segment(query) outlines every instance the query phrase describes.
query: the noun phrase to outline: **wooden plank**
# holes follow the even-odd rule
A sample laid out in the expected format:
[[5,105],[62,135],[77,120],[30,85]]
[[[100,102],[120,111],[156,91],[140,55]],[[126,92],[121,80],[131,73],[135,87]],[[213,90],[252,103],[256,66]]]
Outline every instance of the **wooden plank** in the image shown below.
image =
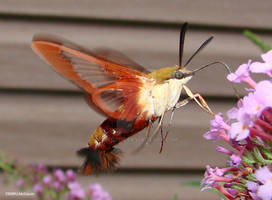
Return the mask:
[[84,17],[96,19],[107,19],[128,20],[147,21],[173,23],[182,23],[186,21],[197,24],[201,24],[225,26],[244,26],[264,28],[271,28],[272,23],[270,19],[272,6],[270,0],[257,1],[251,0],[242,1],[232,0],[226,1],[223,3],[216,0],[204,1],[200,0],[194,1],[185,1],[176,0],[169,2],[161,0],[150,0],[142,1],[133,0],[129,1],[119,0],[112,2],[105,0],[95,0],[91,1],[87,0],[60,0],[56,1],[50,0],[46,1],[24,0],[26,1],[8,0],[10,1],[1,0],[0,12],[8,14],[16,14],[38,15],[80,17]]
[[[75,151],[87,145],[89,137],[96,127],[103,121],[103,117],[90,110],[84,102],[83,98],[79,96],[24,94],[1,94],[0,114],[0,142],[1,150],[16,156],[27,163],[43,163],[48,165],[67,166],[79,166],[82,161],[76,156]],[[201,135],[209,129],[209,120],[212,118],[207,113],[203,112],[197,107],[195,103],[191,103],[183,108],[176,112],[172,130],[164,146],[164,150],[161,155],[158,152],[160,148],[160,138],[156,139],[153,143],[145,148],[137,154],[131,154],[143,141],[145,136],[145,131],[139,133],[123,142],[118,146],[124,151],[124,158],[121,163],[120,168],[153,168],[186,169],[195,169],[204,168],[206,164],[217,165],[224,165],[226,157],[223,156],[215,151],[216,143],[204,140]],[[232,107],[232,103],[225,102],[209,101],[211,107],[215,113],[219,112],[224,112]],[[167,125],[168,120],[164,121]]]
[[[152,70],[167,66],[171,66],[177,64],[178,58],[177,52],[179,29],[170,29],[149,27],[117,26],[93,24],[57,23],[33,22],[11,21],[0,21],[0,29],[5,31],[0,31],[0,64],[1,68],[0,79],[0,88],[32,89],[78,90],[71,83],[65,80],[58,75],[44,62],[33,53],[30,47],[31,40],[34,34],[38,32],[45,32],[60,35],[87,47],[94,48],[101,47],[106,47],[116,49],[126,54],[134,60]],[[239,33],[212,31],[207,32],[198,30],[191,31],[189,30],[187,35],[185,47],[185,60],[199,47],[201,43],[211,35],[215,36],[214,41],[193,60],[188,68],[194,69],[209,62],[217,60],[223,61],[230,65],[233,70],[241,64],[251,59],[255,60],[260,59],[259,55],[261,51]],[[197,91],[204,95],[221,96],[233,96],[233,91],[229,83],[225,80],[226,72],[221,66],[214,66],[214,67],[198,73],[189,85],[193,91]],[[272,41],[272,35],[262,35],[268,41]]]
[[[129,174],[112,174],[96,176],[88,177],[90,176],[79,176],[77,179],[86,192],[89,184],[100,183],[105,190],[110,194],[113,199],[120,200],[137,200],[141,199],[150,200],[159,200],[172,199],[176,193],[180,199],[187,200],[204,200],[215,199],[219,196],[214,192],[201,192],[199,188],[186,186],[186,183],[193,181],[198,181],[202,179],[204,175],[168,174],[135,174],[131,173]],[[9,197],[5,196],[5,191],[13,192],[17,191],[14,185],[0,187],[0,199],[13,199],[17,200],[19,197]],[[36,199],[29,197],[23,197],[23,199]],[[31,190],[26,191],[31,193]],[[1,173],[0,178],[2,178]],[[167,185],[170,187],[165,187]]]

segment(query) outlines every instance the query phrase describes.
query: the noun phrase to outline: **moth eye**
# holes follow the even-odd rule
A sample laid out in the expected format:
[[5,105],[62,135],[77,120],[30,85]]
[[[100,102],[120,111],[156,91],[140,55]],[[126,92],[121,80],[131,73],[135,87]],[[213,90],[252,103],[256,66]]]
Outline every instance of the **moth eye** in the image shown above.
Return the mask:
[[181,79],[184,78],[185,74],[182,72],[178,70],[176,70],[173,75],[173,77],[177,79]]

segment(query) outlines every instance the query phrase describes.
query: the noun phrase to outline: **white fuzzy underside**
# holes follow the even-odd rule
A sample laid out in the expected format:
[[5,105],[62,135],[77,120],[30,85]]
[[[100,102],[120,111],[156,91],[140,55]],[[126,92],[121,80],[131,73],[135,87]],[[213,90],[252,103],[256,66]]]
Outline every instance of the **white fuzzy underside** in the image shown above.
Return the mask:
[[176,79],[170,79],[161,84],[146,85],[146,87],[142,89],[142,91],[139,99],[139,103],[143,108],[143,112],[147,111],[149,116],[154,116],[158,117],[162,115],[165,112],[171,109],[175,106],[179,99],[182,89],[183,85],[190,79],[184,79],[180,80]]

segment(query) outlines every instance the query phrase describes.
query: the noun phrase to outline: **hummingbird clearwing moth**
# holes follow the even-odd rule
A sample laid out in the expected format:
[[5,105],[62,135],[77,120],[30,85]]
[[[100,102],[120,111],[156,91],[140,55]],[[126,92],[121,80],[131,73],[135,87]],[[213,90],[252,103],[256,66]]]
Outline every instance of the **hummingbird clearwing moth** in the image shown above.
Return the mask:
[[[140,65],[118,52],[113,50],[101,49],[90,51],[67,40],[54,36],[39,34],[35,35],[32,42],[32,49],[49,64],[60,74],[75,84],[85,92],[87,102],[92,108],[106,116],[107,118],[92,134],[87,147],[78,151],[79,155],[84,155],[86,159],[81,169],[83,173],[88,174],[95,172],[105,171],[113,169],[120,159],[120,150],[114,148],[115,145],[147,127],[147,139],[148,137],[152,123],[158,120],[159,124],[153,135],[156,135],[162,124],[163,117],[166,112],[183,106],[193,99],[201,108],[210,113],[212,112],[203,98],[198,94],[193,94],[186,85],[186,84],[193,76],[197,70],[191,71],[186,67],[193,57],[211,41],[212,37],[205,41],[201,46],[183,66],[182,63],[182,58],[185,34],[187,27],[187,22],[182,27],[180,36],[179,59],[179,65],[163,68],[150,72]],[[189,98],[181,99],[181,93],[183,89]]]

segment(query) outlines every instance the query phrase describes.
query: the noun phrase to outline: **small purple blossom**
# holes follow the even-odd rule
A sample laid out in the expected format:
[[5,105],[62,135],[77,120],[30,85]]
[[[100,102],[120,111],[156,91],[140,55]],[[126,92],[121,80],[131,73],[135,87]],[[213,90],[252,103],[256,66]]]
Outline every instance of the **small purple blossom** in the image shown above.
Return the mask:
[[[45,165],[41,164],[34,164],[30,165],[30,168],[34,175],[35,176],[39,176],[41,174],[46,174],[47,172],[47,167]],[[34,179],[38,178],[36,177],[34,178],[32,179]]]
[[89,194],[92,200],[112,200],[112,199],[108,193],[102,189],[101,185],[99,184],[93,184],[89,185]]
[[247,113],[247,109],[245,105],[243,105],[243,106],[239,108],[237,117],[237,121],[242,123],[243,124],[248,127],[252,126],[254,122],[253,121],[255,117],[255,114],[254,116]]
[[229,111],[228,109],[227,115],[229,119],[236,119],[238,115],[238,109],[235,107],[231,108]]
[[216,117],[212,120],[211,119],[210,125],[211,123],[211,129],[215,129],[220,130],[222,129],[227,130],[229,129],[229,125],[225,123],[223,118],[222,113],[220,113],[214,116]]
[[249,66],[251,65],[251,61],[250,61],[246,64],[244,64],[240,65],[238,69],[234,73],[230,73],[227,77],[228,80],[235,83],[239,83],[243,82],[248,84],[251,88],[255,88],[256,86],[256,82],[250,77],[249,70]]
[[271,181],[267,181],[264,185],[260,186],[257,192],[257,196],[261,198],[263,200],[271,200],[272,198],[272,181],[270,180]]
[[216,148],[217,151],[228,155],[232,155],[233,153],[234,152],[230,150],[218,145]]
[[33,190],[36,194],[39,199],[42,195],[42,191],[43,189],[41,185],[39,184],[35,184],[33,188]]
[[261,106],[261,108],[268,107],[272,107],[272,82],[267,80],[263,81],[261,81],[257,84],[255,94],[254,92],[255,97],[260,104]]
[[250,195],[253,199],[254,200],[261,200],[261,198],[257,196],[257,192],[259,185],[258,183],[252,181],[248,181],[246,184],[246,186],[248,190]]
[[257,191],[257,196],[264,200],[271,200],[272,198],[272,173],[268,168],[266,165],[265,167],[258,169],[255,173],[255,178],[263,184],[261,185],[260,185]]
[[20,188],[24,186],[25,182],[23,178],[19,178],[17,181],[16,185],[18,185],[16,186]]
[[68,199],[71,200],[77,199],[81,199],[85,198],[85,194],[84,190],[83,190],[78,182],[70,182],[69,184],[68,182],[68,187],[70,191],[69,191],[68,195]]
[[47,175],[43,177],[42,182],[44,185],[49,186],[49,184],[50,184],[52,179],[51,175]]
[[234,154],[233,153],[230,157],[231,160],[228,162],[227,163],[231,166],[235,167],[239,167],[241,163],[242,159],[241,160],[241,155]]
[[249,93],[249,95],[244,97],[243,99],[243,103],[244,107],[243,105],[244,110],[247,114],[253,116],[251,115],[255,115],[260,112],[263,106],[262,105],[260,101],[258,101],[258,99],[256,95],[253,94],[255,93]]
[[228,188],[227,190],[229,194],[233,195],[231,196],[236,196],[238,192],[237,190],[232,188]]
[[42,186],[39,184],[35,184],[33,188],[34,192],[39,193],[42,191]]
[[206,167],[206,171],[204,177],[204,178],[201,183],[202,186],[206,185],[203,187],[201,191],[203,191],[207,189],[215,187],[218,183],[222,181],[229,182],[233,179],[231,178],[225,177],[223,176],[225,172],[224,170],[217,168],[213,169],[208,164]]
[[233,73],[229,74],[227,77],[228,80],[235,83],[239,83],[243,81],[249,77],[250,77],[249,73],[249,69],[250,61],[248,64],[244,64],[240,65],[238,69]]
[[47,167],[46,166],[42,164],[38,164],[37,166],[37,170],[43,173],[47,173]]
[[222,113],[218,113],[220,114],[215,115],[215,117],[210,123],[210,130],[203,135],[204,138],[208,140],[217,140],[221,138],[226,139],[226,130],[230,129],[230,126],[223,120]]
[[219,130],[211,130],[207,132],[203,135],[204,138],[208,140],[212,140],[215,141],[220,139],[221,137],[218,131]]
[[256,193],[250,192],[249,193],[250,197],[254,200],[263,200],[259,197],[258,197]]
[[250,66],[250,71],[256,73],[265,73],[271,77],[272,77],[272,50],[271,50],[266,53],[261,55],[262,59],[263,59],[264,63],[260,62],[253,62]]
[[90,184],[88,188],[90,193],[92,193],[96,191],[102,191],[103,190],[100,184]]
[[229,129],[230,138],[234,140],[239,141],[246,139],[249,135],[249,129],[247,129],[246,125],[241,122],[234,122],[236,123],[232,123],[231,126],[230,131]]
[[259,185],[255,182],[251,181],[248,181],[246,184],[247,188],[252,192],[256,193]]
[[271,173],[267,166],[262,168],[261,168],[256,171],[255,174],[255,178],[263,184],[267,182],[268,181],[272,181],[272,171]]
[[63,183],[62,183],[57,180],[56,179],[53,183],[53,189],[54,187],[55,191],[60,192],[64,189],[64,187]]
[[63,184],[66,180],[66,178],[64,172],[60,169],[58,169],[54,171],[54,176],[59,182],[63,182]]
[[72,170],[70,169],[66,171],[66,178],[68,182],[74,182],[76,179],[76,173]]

